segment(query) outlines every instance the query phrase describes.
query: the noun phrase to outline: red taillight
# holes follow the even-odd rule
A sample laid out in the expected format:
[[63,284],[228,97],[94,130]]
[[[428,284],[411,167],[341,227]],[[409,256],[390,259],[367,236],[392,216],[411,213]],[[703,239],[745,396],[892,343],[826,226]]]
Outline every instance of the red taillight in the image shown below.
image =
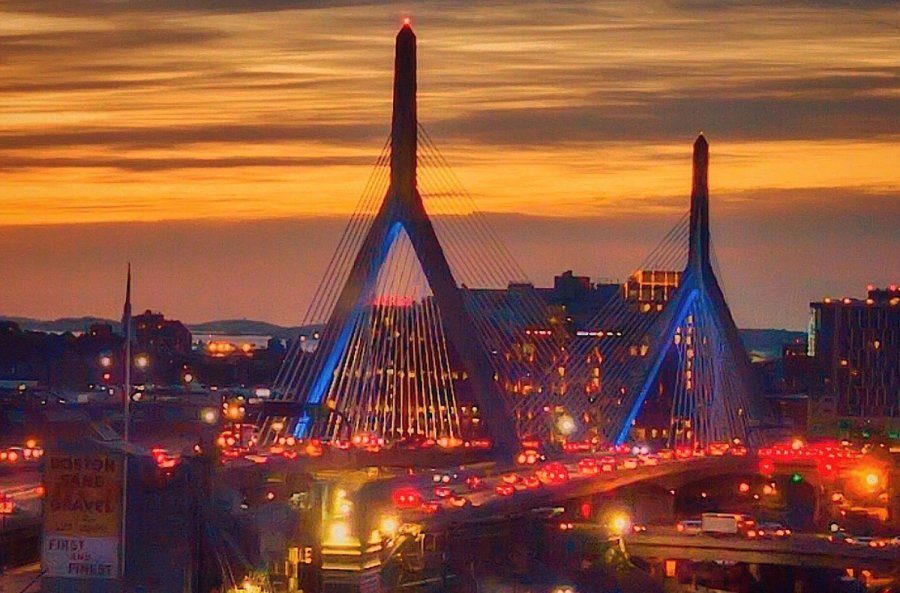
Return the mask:
[[587,502],[583,502],[580,507],[580,513],[583,519],[587,520],[591,517],[592,511],[592,507],[591,503]]
[[392,495],[392,499],[395,505],[401,508],[413,508],[421,504],[421,496],[418,491],[412,488],[401,488],[394,491]]
[[500,484],[495,488],[495,492],[501,496],[509,496],[515,493],[515,489],[512,485],[508,484]]
[[468,503],[468,499],[464,497],[460,496],[454,496],[450,498],[451,504],[457,507],[464,507]]

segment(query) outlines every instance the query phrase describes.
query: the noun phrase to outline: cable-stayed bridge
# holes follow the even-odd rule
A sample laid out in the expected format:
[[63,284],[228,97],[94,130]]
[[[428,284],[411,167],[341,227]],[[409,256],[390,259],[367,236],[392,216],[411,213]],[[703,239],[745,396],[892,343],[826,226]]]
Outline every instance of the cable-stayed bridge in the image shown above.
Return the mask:
[[714,270],[709,232],[708,145],[702,134],[695,142],[690,210],[647,258],[628,282],[599,302],[587,327],[571,328],[545,301],[505,249],[418,120],[416,98],[416,38],[408,23],[397,33],[391,132],[307,313],[305,324],[326,322],[317,341],[295,339],[276,380],[262,422],[263,441],[272,442],[287,435],[333,443],[368,443],[412,449],[423,442],[444,448],[489,443],[497,457],[508,457],[521,448],[521,439],[562,443],[591,439],[595,443],[622,444],[646,416],[657,418],[643,437],[661,440],[671,446],[705,446],[712,441],[752,441],[761,413],[749,363]]

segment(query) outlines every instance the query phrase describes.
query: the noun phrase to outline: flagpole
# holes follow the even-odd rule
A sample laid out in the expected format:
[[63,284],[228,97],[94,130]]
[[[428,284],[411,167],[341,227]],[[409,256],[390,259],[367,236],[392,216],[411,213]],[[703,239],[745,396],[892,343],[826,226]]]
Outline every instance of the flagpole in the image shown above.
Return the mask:
[[123,431],[124,451],[122,499],[121,548],[122,552],[121,565],[121,575],[124,588],[126,557],[126,539],[128,467],[129,434],[130,430],[131,370],[132,323],[131,304],[131,269],[129,261],[127,271],[126,294],[122,321],[125,342],[124,355],[124,416],[123,421],[124,427]]

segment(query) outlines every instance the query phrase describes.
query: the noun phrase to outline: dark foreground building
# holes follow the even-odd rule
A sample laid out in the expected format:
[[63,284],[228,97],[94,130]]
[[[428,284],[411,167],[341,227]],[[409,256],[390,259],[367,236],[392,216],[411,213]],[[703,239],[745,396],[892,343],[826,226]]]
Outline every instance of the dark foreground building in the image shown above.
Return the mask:
[[900,289],[894,284],[884,290],[869,286],[866,299],[847,298],[839,299],[825,298],[822,302],[811,302],[812,318],[810,333],[809,353],[824,376],[824,383],[836,398],[838,415],[871,418],[900,418]]

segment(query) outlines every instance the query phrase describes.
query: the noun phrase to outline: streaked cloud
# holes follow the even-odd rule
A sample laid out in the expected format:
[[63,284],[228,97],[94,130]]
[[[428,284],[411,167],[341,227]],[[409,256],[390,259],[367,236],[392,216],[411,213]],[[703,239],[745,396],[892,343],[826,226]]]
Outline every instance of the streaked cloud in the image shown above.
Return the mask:
[[[857,246],[828,253],[847,262],[824,270],[821,286],[801,277],[800,255],[779,258],[794,287],[809,286],[801,301],[819,295],[829,282],[845,288],[852,265],[875,276],[900,269],[895,258],[863,253],[863,245],[890,245],[900,187],[900,15],[888,1],[654,0],[627,3],[578,0],[548,3],[493,0],[479,3],[278,0],[98,2],[0,0],[0,169],[5,181],[0,205],[0,235],[49,237],[48,224],[90,252],[79,224],[127,222],[155,233],[154,249],[184,243],[183,228],[229,229],[240,220],[256,231],[234,232],[228,240],[242,246],[260,231],[277,245],[273,232],[303,232],[349,216],[389,130],[393,34],[403,15],[411,14],[420,39],[420,118],[474,199],[503,226],[525,211],[535,216],[532,241],[505,230],[526,270],[545,280],[553,269],[579,266],[591,244],[623,258],[583,270],[597,276],[621,276],[627,254],[637,263],[647,240],[686,208],[691,140],[703,128],[712,141],[714,218],[749,240],[720,247],[739,262],[771,254],[762,238],[779,236],[789,243]],[[155,307],[183,311],[191,321],[210,316],[185,303],[187,279],[209,253],[180,249],[169,293],[156,295]],[[22,280],[64,249],[10,242],[6,273]],[[74,295],[99,279],[100,269],[90,278],[49,279],[47,296],[65,315],[90,308],[96,295],[58,301],[59,287]],[[285,322],[296,322],[301,312],[274,297],[266,308],[239,299],[247,314]],[[17,289],[0,294],[0,312],[26,314],[41,301]],[[769,294],[738,304],[738,317],[760,326]],[[120,258],[129,240],[102,225],[113,249],[108,264]],[[305,286],[316,281],[315,262],[297,258]],[[269,279],[254,271],[254,283],[276,285],[279,275],[273,263]],[[727,284],[760,282],[749,270]],[[856,226],[831,227],[838,218]]]

